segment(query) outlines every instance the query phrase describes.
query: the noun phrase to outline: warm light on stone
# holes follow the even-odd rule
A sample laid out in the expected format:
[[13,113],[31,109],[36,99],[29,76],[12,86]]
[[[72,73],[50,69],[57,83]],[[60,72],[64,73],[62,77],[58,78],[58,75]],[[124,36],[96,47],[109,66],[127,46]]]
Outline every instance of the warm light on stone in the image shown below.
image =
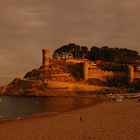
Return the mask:
[[49,65],[49,54],[50,50],[48,48],[46,49],[42,49],[43,57],[42,64],[44,69],[46,69]]

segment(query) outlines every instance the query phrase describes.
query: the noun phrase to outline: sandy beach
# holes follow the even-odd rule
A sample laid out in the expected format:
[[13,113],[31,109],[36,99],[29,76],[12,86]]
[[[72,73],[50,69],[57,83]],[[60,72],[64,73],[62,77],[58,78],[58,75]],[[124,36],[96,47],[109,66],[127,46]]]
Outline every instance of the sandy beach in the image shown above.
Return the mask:
[[5,122],[0,122],[0,140],[140,140],[140,102],[138,102],[138,99],[133,99],[131,100],[126,100],[122,102],[112,103],[107,101],[88,108],[81,109],[75,110],[68,112],[63,113],[50,117],[46,116],[34,118],[20,120]]

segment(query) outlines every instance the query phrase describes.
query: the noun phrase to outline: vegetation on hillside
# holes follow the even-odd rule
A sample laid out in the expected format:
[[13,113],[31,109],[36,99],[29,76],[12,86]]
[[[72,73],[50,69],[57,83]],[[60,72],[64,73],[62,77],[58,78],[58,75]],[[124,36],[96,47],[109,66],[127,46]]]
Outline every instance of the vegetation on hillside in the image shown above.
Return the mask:
[[[131,50],[124,48],[123,49],[119,48],[112,48],[105,46],[101,48],[94,46],[89,50],[88,47],[84,46],[77,45],[73,43],[69,43],[71,44],[65,45],[55,50],[53,56],[55,58],[60,58],[58,59],[50,59],[50,63],[46,70],[43,66],[42,66],[37,69],[34,69],[26,74],[23,78],[17,78],[13,80],[13,81],[6,86],[0,88],[0,95],[8,95],[19,96],[23,95],[32,96],[45,96],[50,95],[48,96],[56,95],[57,91],[60,92],[59,90],[55,89],[54,93],[49,92],[46,94],[48,87],[46,80],[47,81],[48,80],[66,82],[70,82],[77,83],[94,85],[99,86],[107,86],[112,87],[112,90],[108,91],[100,91],[100,93],[106,93],[110,92],[112,93],[117,92],[117,93],[125,91],[138,91],[140,90],[140,79],[135,79],[133,83],[129,83],[129,77],[123,77],[119,76],[115,77],[108,76],[105,81],[99,79],[92,78],[94,79],[88,79],[86,82],[83,78],[83,65],[79,64],[72,63],[68,63],[63,59],[70,58],[83,59],[87,59],[92,61],[96,61],[97,67],[99,67],[103,70],[111,71],[128,72],[128,64],[135,64],[140,62],[140,56],[138,52],[133,50]],[[120,89],[118,90],[116,92],[116,89]],[[128,90],[123,90],[126,89]]]
[[88,48],[87,46],[83,46],[77,45],[75,43],[71,43],[67,45],[65,45],[55,50],[53,56],[58,58],[65,58],[63,59],[70,58],[86,58],[92,61],[102,60],[105,61],[113,62],[123,64],[131,64],[135,62],[140,60],[140,56],[138,52],[134,50],[132,50],[125,48],[114,48],[106,46],[100,48],[95,46],[94,46],[89,49]]

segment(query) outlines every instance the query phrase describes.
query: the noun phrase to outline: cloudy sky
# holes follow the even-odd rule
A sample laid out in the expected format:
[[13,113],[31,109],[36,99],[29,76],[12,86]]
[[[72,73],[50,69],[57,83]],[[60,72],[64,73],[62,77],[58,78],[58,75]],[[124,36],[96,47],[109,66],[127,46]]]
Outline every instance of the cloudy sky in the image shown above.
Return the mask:
[[69,43],[76,43],[81,45],[85,45],[90,47],[95,45],[101,47],[107,45],[112,47],[116,47],[127,48],[136,50],[140,52],[140,46],[139,48],[140,40],[140,0],[0,0],[0,85],[4,84],[8,82],[15,77],[23,76],[26,72],[38,67],[41,65],[41,48],[50,48],[52,52],[56,48]]

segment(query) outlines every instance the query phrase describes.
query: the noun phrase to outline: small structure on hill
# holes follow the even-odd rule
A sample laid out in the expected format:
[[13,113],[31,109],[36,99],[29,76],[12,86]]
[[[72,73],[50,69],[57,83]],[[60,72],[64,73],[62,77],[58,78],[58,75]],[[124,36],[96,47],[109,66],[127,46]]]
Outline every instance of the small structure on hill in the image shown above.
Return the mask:
[[50,63],[49,62],[49,53],[50,51],[47,47],[46,49],[42,49],[43,56],[42,63],[44,69],[46,70],[48,67]]

